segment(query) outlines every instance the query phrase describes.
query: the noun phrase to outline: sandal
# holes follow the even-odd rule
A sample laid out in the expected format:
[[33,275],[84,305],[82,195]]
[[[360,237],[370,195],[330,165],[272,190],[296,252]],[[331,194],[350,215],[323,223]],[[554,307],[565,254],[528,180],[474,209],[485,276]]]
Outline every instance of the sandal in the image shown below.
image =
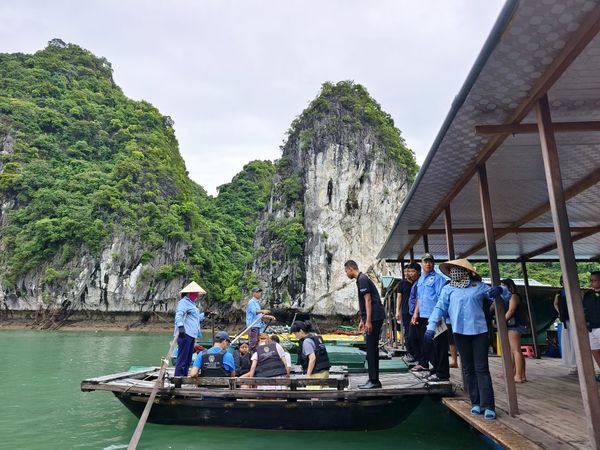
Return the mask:
[[481,413],[481,409],[479,405],[473,405],[470,411],[471,415],[480,415]]
[[409,370],[412,372],[416,372],[429,371],[429,369],[424,367],[419,364],[418,364]]
[[486,409],[484,413],[484,419],[487,420],[494,420],[496,419],[496,415],[495,411],[490,409]]

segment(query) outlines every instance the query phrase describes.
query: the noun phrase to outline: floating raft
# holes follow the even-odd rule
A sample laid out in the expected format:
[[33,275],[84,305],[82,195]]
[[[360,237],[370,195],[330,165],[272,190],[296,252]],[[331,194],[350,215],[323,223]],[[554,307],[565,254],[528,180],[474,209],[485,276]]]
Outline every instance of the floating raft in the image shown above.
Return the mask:
[[[304,430],[373,430],[390,428],[397,425],[407,418],[426,395],[447,396],[453,393],[452,383],[426,383],[410,373],[392,374],[382,374],[383,389],[359,390],[356,385],[367,381],[365,375],[348,375],[343,367],[332,367],[329,380],[308,378],[295,373],[289,378],[201,378],[174,377],[171,368],[157,395],[148,420],[153,423],[187,425],[204,425],[275,429]],[[139,417],[155,384],[159,369],[152,367],[83,380],[81,384],[81,391],[111,391],[133,413]]]

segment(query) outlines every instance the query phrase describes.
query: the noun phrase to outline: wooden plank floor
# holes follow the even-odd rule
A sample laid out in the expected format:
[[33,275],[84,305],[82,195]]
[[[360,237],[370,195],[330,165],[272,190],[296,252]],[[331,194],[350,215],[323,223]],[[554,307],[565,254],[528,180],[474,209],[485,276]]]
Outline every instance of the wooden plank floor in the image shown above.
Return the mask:
[[[490,357],[489,361],[496,401],[498,420],[501,424],[530,439],[544,449],[590,449],[585,422],[582,417],[584,413],[578,379],[577,375],[569,375],[569,371],[561,365],[560,359],[551,358],[535,359],[526,359],[526,370],[528,382],[517,385],[518,403],[520,414],[513,418],[508,415],[507,397],[503,378],[502,360],[498,357]],[[451,380],[458,385],[462,384],[460,369],[451,369]],[[459,389],[458,394],[463,392]]]

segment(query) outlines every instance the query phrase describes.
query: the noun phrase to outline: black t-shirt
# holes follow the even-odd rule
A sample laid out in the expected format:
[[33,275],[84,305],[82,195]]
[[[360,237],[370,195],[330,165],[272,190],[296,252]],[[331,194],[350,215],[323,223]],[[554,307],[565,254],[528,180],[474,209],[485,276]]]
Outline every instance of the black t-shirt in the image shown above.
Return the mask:
[[413,283],[407,280],[401,280],[397,288],[397,293],[401,295],[401,314],[409,314],[409,300],[413,284]]
[[357,278],[357,283],[359,303],[359,310],[361,318],[364,322],[366,318],[365,294],[369,293],[371,296],[371,321],[384,320],[385,318],[385,312],[377,288],[367,275],[361,272]]
[[596,292],[591,290],[586,292],[583,298],[583,305],[587,326],[590,331],[596,328],[600,328],[600,292]]

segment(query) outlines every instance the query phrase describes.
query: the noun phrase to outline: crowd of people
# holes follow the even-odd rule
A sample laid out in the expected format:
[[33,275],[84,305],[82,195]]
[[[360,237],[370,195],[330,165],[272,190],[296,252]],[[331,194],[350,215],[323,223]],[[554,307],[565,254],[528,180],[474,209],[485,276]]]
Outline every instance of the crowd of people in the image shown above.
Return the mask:
[[[412,372],[425,372],[428,382],[442,382],[450,380],[450,367],[458,367],[458,356],[471,403],[471,413],[492,421],[496,418],[494,394],[488,363],[488,353],[494,300],[503,302],[514,369],[514,381],[520,383],[526,383],[525,360],[521,351],[521,335],[527,331],[528,322],[524,304],[512,279],[503,279],[500,286],[490,287],[484,283],[474,267],[465,258],[443,262],[436,271],[433,255],[425,253],[420,264],[412,262],[405,267],[403,280],[398,284],[395,311],[395,316],[401,325],[405,343],[407,362],[413,363]],[[205,291],[194,281],[182,289],[175,316],[175,334],[178,346],[175,376],[234,377],[289,377],[292,369],[291,356],[282,346],[279,337],[265,333],[268,324],[276,318],[262,304],[262,288],[253,287],[246,309],[247,341],[238,343],[234,353],[228,351],[232,340],[226,331],[219,331],[213,336],[214,346],[198,351],[190,371],[195,339],[201,335],[200,325],[205,316],[195,304]],[[378,389],[382,387],[379,377],[379,343],[385,312],[378,289],[370,278],[360,270],[355,260],[348,260],[344,266],[347,277],[356,281],[359,310],[358,330],[366,337],[368,380],[358,389]],[[297,360],[307,378],[328,378],[331,365],[322,337],[314,333],[309,321],[294,321],[290,330],[298,341]],[[592,272],[590,280],[592,289],[583,295],[583,305],[594,359],[600,366],[600,272]],[[565,329],[562,334],[563,360],[568,367],[575,367],[570,334],[568,311],[563,290],[556,298],[555,306]]]

